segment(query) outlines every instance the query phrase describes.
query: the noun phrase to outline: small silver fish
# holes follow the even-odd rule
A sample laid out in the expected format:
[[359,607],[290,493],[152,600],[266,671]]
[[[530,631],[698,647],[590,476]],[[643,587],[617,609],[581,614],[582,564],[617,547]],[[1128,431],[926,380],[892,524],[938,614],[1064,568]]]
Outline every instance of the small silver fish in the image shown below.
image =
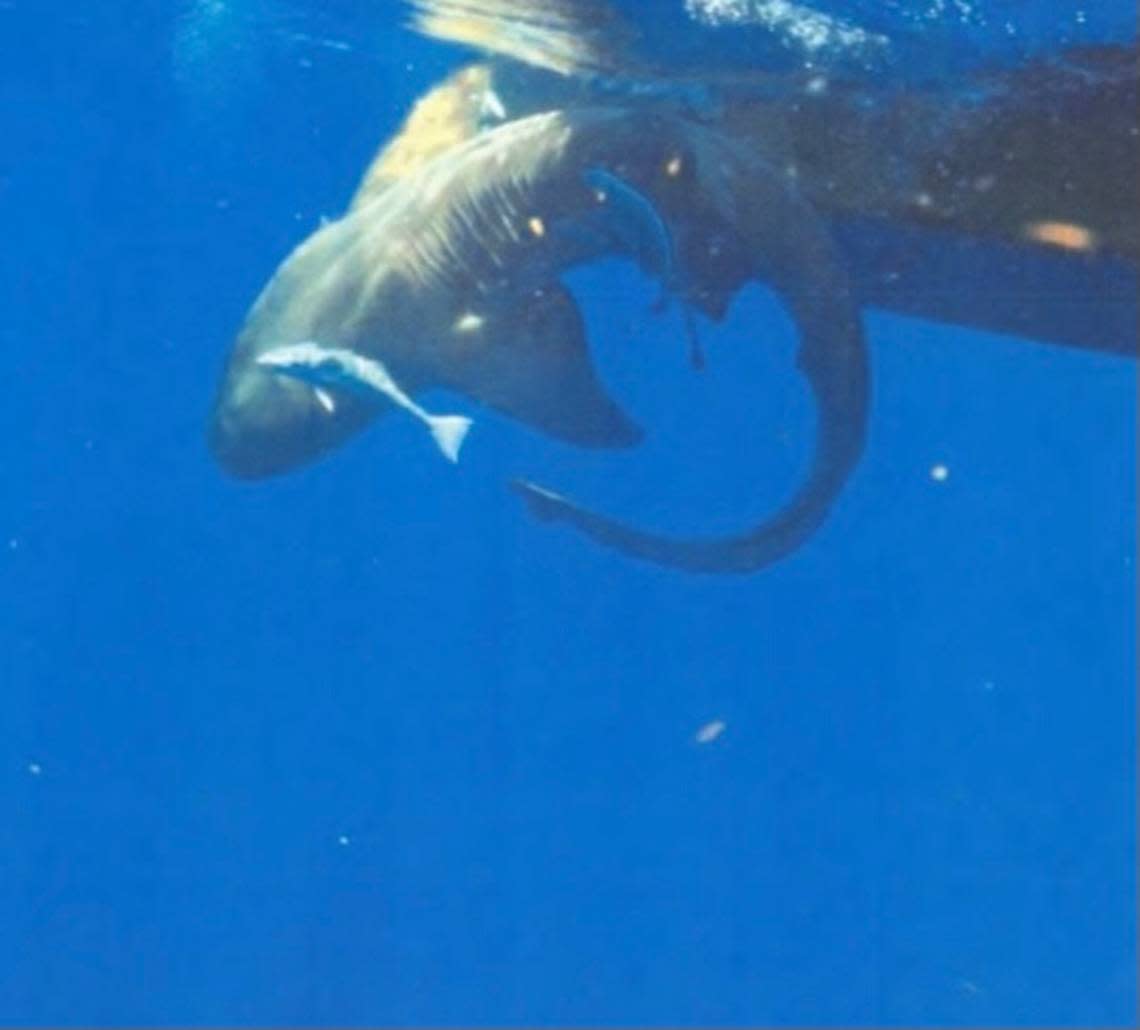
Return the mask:
[[411,413],[428,427],[439,449],[449,461],[457,462],[461,446],[472,424],[471,418],[455,415],[432,415],[417,404],[401,389],[381,362],[342,348],[326,348],[310,340],[272,349],[258,356],[255,362],[275,372],[306,382],[319,391],[326,387],[349,389],[357,392],[379,394]]

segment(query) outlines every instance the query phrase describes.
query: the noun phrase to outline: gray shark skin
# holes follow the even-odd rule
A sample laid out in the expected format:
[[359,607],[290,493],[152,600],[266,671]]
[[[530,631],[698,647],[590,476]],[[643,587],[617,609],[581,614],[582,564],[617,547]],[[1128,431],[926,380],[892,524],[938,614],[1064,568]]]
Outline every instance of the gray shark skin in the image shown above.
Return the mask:
[[378,359],[409,395],[435,386],[453,389],[564,440],[586,447],[618,447],[636,444],[641,434],[606,395],[589,363],[582,322],[573,301],[552,274],[575,258],[538,219],[573,213],[557,195],[559,161],[568,130],[559,116],[537,116],[472,139],[355,205],[344,218],[323,226],[289,256],[263,291],[246,320],[228,364],[211,425],[211,447],[222,466],[238,477],[253,478],[284,472],[331,450],[391,406],[367,398],[338,396],[335,413],[328,412],[313,389],[268,373],[255,363],[259,354],[308,339]]
[[[339,394],[332,409],[308,385],[276,376],[256,363],[260,353],[305,339],[380,360],[407,394],[440,386],[463,394],[553,436],[589,448],[631,446],[641,435],[603,390],[589,360],[580,316],[557,276],[576,265],[623,252],[623,233],[608,233],[586,173],[603,168],[647,197],[669,226],[683,273],[685,300],[720,318],[735,292],[751,278],[765,279],[777,289],[800,331],[798,362],[813,392],[818,415],[814,460],[800,488],[780,513],[756,527],[733,537],[681,539],[652,535],[583,508],[545,488],[521,480],[514,485],[538,516],[562,522],[634,557],[694,572],[747,573],[785,556],[817,529],[859,459],[866,434],[870,386],[859,309],[829,235],[786,177],[712,130],[675,115],[610,108],[585,108],[535,115],[506,123],[446,149],[383,188],[362,191],[347,216],[319,230],[285,261],[251,310],[232,353],[216,403],[210,439],[221,466],[248,479],[283,472],[313,460],[353,435],[390,406]],[[583,225],[602,226],[602,231],[574,231]]]

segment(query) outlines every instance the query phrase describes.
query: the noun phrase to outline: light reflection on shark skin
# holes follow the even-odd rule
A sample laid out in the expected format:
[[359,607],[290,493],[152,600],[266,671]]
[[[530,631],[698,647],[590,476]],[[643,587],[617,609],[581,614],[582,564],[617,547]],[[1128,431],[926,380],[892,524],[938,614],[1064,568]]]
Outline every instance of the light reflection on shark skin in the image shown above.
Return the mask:
[[859,310],[827,233],[784,175],[742,153],[716,132],[676,116],[615,108],[588,108],[536,115],[504,124],[430,156],[391,183],[371,169],[364,189],[345,218],[321,228],[284,262],[251,311],[230,360],[216,405],[210,440],[222,467],[243,478],[279,473],[316,458],[361,429],[387,406],[339,395],[332,411],[310,387],[270,375],[256,360],[267,351],[303,340],[354,351],[381,362],[409,395],[436,385],[455,390],[553,436],[582,446],[617,447],[636,444],[641,433],[605,394],[588,358],[580,316],[557,276],[574,266],[613,254],[639,259],[620,230],[608,234],[588,172],[602,168],[643,194],[669,225],[684,276],[684,301],[719,319],[736,291],[750,279],[765,278],[776,288],[801,332],[798,364],[808,379],[818,410],[815,458],[801,488],[775,517],[734,537],[684,540],[655,536],[580,508],[545,488],[516,484],[537,514],[566,523],[635,557],[696,572],[749,572],[786,555],[817,529],[862,454],[869,404],[869,378]]

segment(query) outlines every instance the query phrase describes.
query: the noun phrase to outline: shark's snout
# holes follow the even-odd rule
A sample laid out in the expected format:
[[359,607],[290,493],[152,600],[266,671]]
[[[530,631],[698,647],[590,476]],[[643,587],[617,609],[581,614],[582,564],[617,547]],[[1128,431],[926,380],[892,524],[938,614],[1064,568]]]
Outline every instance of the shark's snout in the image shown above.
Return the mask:
[[284,473],[311,462],[361,429],[376,413],[355,398],[323,391],[252,362],[227,372],[216,400],[207,440],[215,460],[229,474],[241,479],[257,479]]

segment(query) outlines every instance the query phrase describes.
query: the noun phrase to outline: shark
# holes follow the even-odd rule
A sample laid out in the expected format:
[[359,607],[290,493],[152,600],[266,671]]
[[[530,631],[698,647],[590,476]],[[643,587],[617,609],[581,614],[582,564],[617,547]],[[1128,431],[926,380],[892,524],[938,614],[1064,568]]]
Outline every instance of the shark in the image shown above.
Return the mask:
[[[284,261],[249,312],[226,366],[211,420],[210,443],[222,468],[244,479],[279,474],[315,460],[399,406],[434,425],[412,397],[442,387],[572,445],[603,448],[633,447],[644,435],[609,395],[593,369],[580,312],[561,279],[573,267],[607,256],[627,257],[661,282],[661,301],[679,304],[695,365],[702,361],[693,312],[719,321],[742,286],[756,279],[775,288],[800,332],[797,358],[818,412],[813,457],[798,489],[775,515],[727,536],[680,538],[654,534],[587,508],[550,485],[519,477],[510,484],[536,518],[565,525],[628,556],[696,573],[749,573],[785,557],[819,530],[865,447],[871,388],[861,310],[868,305],[1050,342],[1134,356],[1138,232],[1130,186],[1137,166],[1135,52],[1110,47],[1067,53],[1052,63],[977,73],[953,90],[878,86],[875,79],[827,71],[676,74],[637,57],[629,30],[605,0],[412,0],[412,27],[433,38],[481,50],[485,61],[459,70],[425,95],[369,167],[344,216],[320,228]],[[319,361],[295,360],[297,345],[315,348]]]
[[631,448],[643,434],[608,393],[592,365],[581,313],[560,277],[573,268],[606,257],[624,257],[658,270],[664,292],[713,319],[722,318],[737,290],[757,278],[776,289],[799,331],[797,362],[814,396],[817,418],[813,459],[797,491],[776,514],[732,535],[684,538],[655,534],[586,508],[547,486],[522,478],[511,484],[537,518],[561,523],[636,558],[696,573],[748,573],[788,555],[819,528],[857,463],[864,445],[870,400],[869,367],[859,305],[829,234],[787,176],[683,113],[614,104],[551,110],[489,125],[480,83],[459,78],[422,102],[404,133],[380,152],[344,216],[322,226],[286,257],[247,314],[224,370],[210,422],[209,444],[223,469],[246,480],[283,473],[316,460],[401,404],[392,392],[345,390],[331,402],[329,381],[282,373],[273,355],[303,343],[376,363],[407,399],[436,388],[451,391],[558,439],[584,448]]

